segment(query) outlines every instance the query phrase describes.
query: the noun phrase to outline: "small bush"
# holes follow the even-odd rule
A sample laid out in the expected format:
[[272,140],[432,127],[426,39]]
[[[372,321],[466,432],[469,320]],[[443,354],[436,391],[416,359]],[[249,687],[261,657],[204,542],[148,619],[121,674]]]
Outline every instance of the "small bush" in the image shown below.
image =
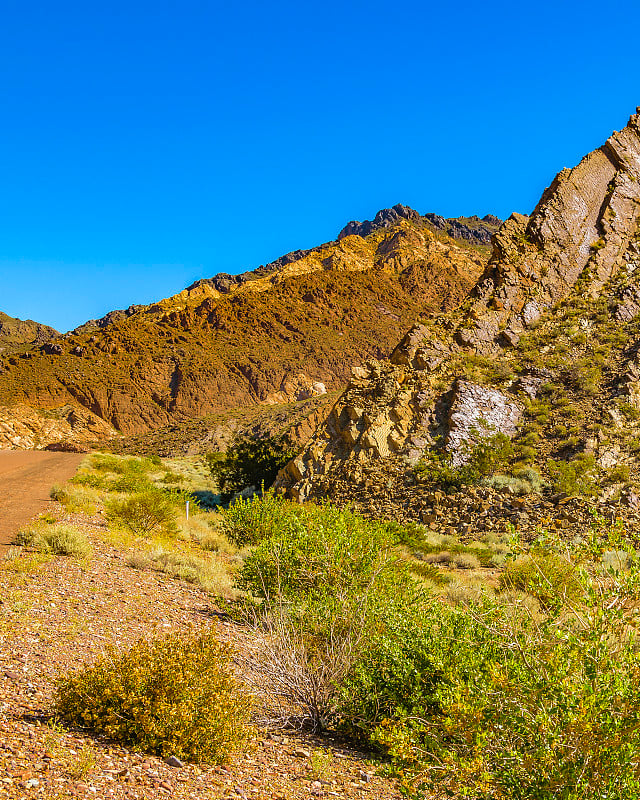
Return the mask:
[[580,454],[571,461],[555,460],[551,459],[546,463],[556,491],[563,492],[569,495],[592,496],[597,492],[597,485],[594,476],[596,465],[594,454]]
[[111,524],[123,527],[136,535],[147,537],[160,533],[173,534],[177,532],[176,520],[177,514],[174,504],[166,494],[156,489],[151,489],[122,499],[113,499],[107,502],[105,511],[107,519]]
[[487,483],[497,489],[507,489],[516,495],[524,495],[532,493],[541,493],[543,488],[543,482],[540,474],[534,467],[524,467],[519,469],[515,469],[511,475],[496,475],[488,479]]
[[138,493],[146,491],[151,488],[153,484],[146,474],[142,473],[125,473],[109,483],[108,490],[112,492],[127,493]]
[[63,505],[69,513],[81,513],[89,515],[95,514],[96,510],[96,506],[99,500],[99,494],[95,489],[88,487],[85,483],[75,487],[70,482],[64,486],[54,484],[50,491],[50,497]]
[[623,483],[627,483],[630,478],[630,467],[625,464],[618,464],[608,471],[605,477],[606,483],[610,484]]
[[477,556],[471,553],[459,553],[454,556],[453,561],[455,565],[458,569],[469,570],[478,569],[480,566],[480,562]]
[[21,531],[16,535],[14,543],[20,545],[31,547],[41,552],[50,553],[57,555],[84,557],[90,555],[91,547],[86,536],[69,525],[50,523],[40,524],[37,523]]
[[463,458],[463,463],[457,463],[452,454],[447,451],[429,451],[416,466],[415,470],[418,480],[432,486],[447,490],[459,489],[463,486],[478,483],[483,479],[495,474],[509,459],[514,453],[509,437],[501,433],[484,435],[481,431],[471,430],[471,441],[464,442],[462,452],[458,454],[457,459]]
[[63,487],[58,484],[54,484],[51,488],[49,494],[50,498],[55,501],[63,503],[68,499],[68,491]]
[[582,596],[582,587],[574,564],[556,554],[545,554],[533,553],[509,562],[500,576],[499,583],[501,590],[523,590],[535,597],[546,607],[562,605],[567,602],[574,602]]
[[108,478],[102,475],[97,474],[94,472],[81,471],[72,478],[69,483],[80,486],[103,490],[109,489],[110,484]]
[[237,546],[254,545],[267,538],[272,537],[287,528],[295,517],[295,510],[291,503],[276,495],[271,491],[266,491],[261,498],[238,499],[226,510],[222,512],[222,529],[226,536]]
[[330,505],[310,506],[290,511],[286,524],[270,537],[262,540],[246,558],[240,573],[240,585],[257,596],[272,600],[278,598],[293,600],[330,593],[337,590],[356,592],[363,589],[383,573],[401,569],[389,553],[395,542],[385,525],[377,524],[347,510],[338,509]]
[[185,637],[174,635],[152,641],[140,641],[122,655],[112,651],[101,661],[59,681],[55,699],[56,711],[66,723],[87,728],[128,746],[161,756],[175,755],[180,758],[209,763],[223,763],[249,737],[248,720],[251,703],[247,692],[234,678],[229,647],[217,640],[212,632]]
[[424,558],[425,561],[430,564],[443,564],[447,565],[451,563],[453,559],[453,555],[448,551],[443,551],[432,553],[427,554]]

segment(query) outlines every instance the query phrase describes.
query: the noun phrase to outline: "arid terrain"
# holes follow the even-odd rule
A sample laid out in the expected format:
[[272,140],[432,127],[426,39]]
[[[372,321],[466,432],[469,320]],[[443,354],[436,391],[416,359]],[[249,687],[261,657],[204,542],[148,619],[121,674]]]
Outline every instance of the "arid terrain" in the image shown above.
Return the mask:
[[[61,504],[49,500],[47,514],[82,531],[92,545],[92,557],[85,559],[45,555],[15,548],[0,559],[0,796],[9,800],[36,798],[51,800],[98,797],[146,800],[165,796],[197,800],[243,798],[251,800],[291,800],[310,797],[369,798],[388,800],[401,797],[393,783],[376,776],[377,767],[362,753],[332,738],[311,736],[300,731],[260,721],[273,710],[260,706],[260,689],[255,687],[258,703],[256,714],[257,736],[250,748],[226,767],[188,765],[178,768],[166,765],[162,759],[133,751],[81,730],[65,730],[52,719],[52,693],[57,675],[95,660],[109,645],[123,650],[140,638],[215,627],[220,637],[234,646],[240,673],[256,642],[254,633],[221,613],[215,597],[209,591],[151,571],[132,569],[127,563],[127,552],[109,536],[103,515],[69,514]],[[4,470],[0,479],[20,472],[23,491],[41,495],[44,477],[33,472],[33,454],[20,454],[27,465]],[[50,454],[49,478],[62,480],[58,454]],[[79,457],[66,455],[62,470],[71,472]]]
[[[152,306],[133,306],[39,344],[26,341],[2,354],[0,376],[0,447],[92,449],[77,473],[45,501],[46,485],[74,470],[81,455],[4,455],[5,506],[12,515],[38,513],[19,499],[27,494],[47,510],[22,525],[0,563],[0,778],[8,797],[221,798],[394,797],[539,800],[636,797],[640,778],[640,679],[637,647],[640,613],[640,107],[624,126],[572,168],[560,170],[529,216],[446,219],[398,205],[345,227],[334,242],[294,253],[242,276],[216,275]],[[189,705],[208,679],[227,703],[215,718]],[[213,627],[235,650],[231,663],[192,634]],[[215,750],[211,721],[239,725]],[[170,661],[177,641],[162,636],[180,631],[180,666]],[[182,695],[173,678],[187,674],[192,692]],[[143,635],[169,650],[144,649]],[[184,764],[170,759],[183,746]]]
[[[117,433],[138,434],[205,416],[258,404],[290,403],[345,387],[353,363],[387,357],[407,328],[420,316],[438,315],[461,304],[487,263],[489,237],[500,221],[495,218],[448,221],[399,206],[379,213],[371,223],[353,223],[348,235],[308,251],[299,251],[242,276],[221,275],[198,282],[177,295],[149,306],[137,306],[110,314],[44,344],[32,344],[0,354],[0,446],[29,448],[66,440],[86,443],[91,432],[95,441],[108,439]],[[72,431],[51,421],[68,420]],[[28,431],[20,428],[28,411]]]
[[0,451],[0,484],[2,496],[0,503],[0,552],[5,552],[19,528],[51,504],[49,493],[52,486],[56,483],[61,483],[72,477],[82,459],[80,455],[64,453],[22,451]]

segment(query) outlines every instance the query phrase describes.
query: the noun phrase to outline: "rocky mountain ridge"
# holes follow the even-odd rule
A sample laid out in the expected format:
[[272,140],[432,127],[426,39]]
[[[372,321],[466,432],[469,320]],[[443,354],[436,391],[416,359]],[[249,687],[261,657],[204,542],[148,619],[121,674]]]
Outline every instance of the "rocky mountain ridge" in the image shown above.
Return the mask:
[[39,347],[0,359],[0,403],[6,408],[27,406],[44,412],[69,405],[84,408],[124,434],[135,434],[233,408],[262,403],[273,404],[293,402],[346,385],[353,360],[387,357],[405,328],[422,315],[446,312],[463,302],[487,263],[488,249],[466,240],[454,239],[415,212],[415,219],[402,218],[365,236],[351,235],[309,251],[282,257],[275,268],[261,268],[245,280],[225,282],[223,277],[198,282],[178,294],[150,306],[134,306],[92,322]]
[[0,354],[7,353],[33,345],[38,345],[60,336],[59,332],[50,327],[31,320],[23,320],[11,317],[0,311]]
[[436,319],[426,320],[412,327],[387,361],[373,360],[354,368],[350,385],[299,457],[278,478],[278,487],[300,500],[327,496],[344,500],[349,495],[372,512],[420,520],[426,511],[415,500],[415,487],[419,482],[418,464],[437,456],[454,469],[468,457],[469,446],[479,439],[479,428],[511,438],[514,451],[505,469],[504,486],[524,469],[535,470],[541,483],[588,495],[599,494],[602,501],[636,505],[640,470],[640,370],[637,359],[640,324],[640,123],[635,113],[625,128],[571,169],[561,170],[529,218],[515,213],[493,238],[493,254],[468,301]]

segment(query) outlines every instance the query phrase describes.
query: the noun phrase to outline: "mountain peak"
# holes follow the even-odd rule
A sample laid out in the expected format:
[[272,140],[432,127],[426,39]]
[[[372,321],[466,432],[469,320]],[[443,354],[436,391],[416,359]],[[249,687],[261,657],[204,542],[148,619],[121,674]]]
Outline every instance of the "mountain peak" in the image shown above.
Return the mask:
[[403,220],[416,221],[425,220],[436,229],[445,233],[453,239],[464,240],[476,245],[489,245],[492,237],[503,221],[492,215],[486,215],[481,219],[477,216],[453,218],[448,219],[434,213],[428,213],[423,216],[410,207],[401,204],[397,204],[392,207],[379,210],[373,220],[357,221],[351,221],[341,230],[338,236],[338,242],[348,236],[355,235],[363,238],[378,230],[392,227]]

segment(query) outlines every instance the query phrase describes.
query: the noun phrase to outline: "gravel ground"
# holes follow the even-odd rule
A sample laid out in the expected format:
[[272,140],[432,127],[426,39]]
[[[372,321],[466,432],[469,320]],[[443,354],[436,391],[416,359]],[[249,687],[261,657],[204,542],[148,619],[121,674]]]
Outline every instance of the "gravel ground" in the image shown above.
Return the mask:
[[[59,504],[54,504],[56,518],[82,526],[93,543],[93,556],[86,562],[64,557],[50,558],[20,549],[9,550],[0,564],[0,797],[9,800],[40,798],[55,800],[76,797],[121,798],[212,798],[279,799],[319,797],[399,799],[400,793],[392,782],[375,774],[375,768],[363,755],[325,738],[315,738],[290,729],[260,728],[255,744],[228,766],[214,768],[196,765],[170,766],[158,758],[136,753],[82,732],[60,728],[52,719],[52,693],[56,675],[100,657],[106,645],[125,648],[144,635],[217,626],[220,637],[232,642],[240,658],[258,645],[250,630],[217,617],[215,599],[200,589],[156,573],[132,569],[125,564],[126,555],[104,542],[104,523],[100,517],[67,515]],[[266,709],[258,707],[257,718],[264,718]]]

